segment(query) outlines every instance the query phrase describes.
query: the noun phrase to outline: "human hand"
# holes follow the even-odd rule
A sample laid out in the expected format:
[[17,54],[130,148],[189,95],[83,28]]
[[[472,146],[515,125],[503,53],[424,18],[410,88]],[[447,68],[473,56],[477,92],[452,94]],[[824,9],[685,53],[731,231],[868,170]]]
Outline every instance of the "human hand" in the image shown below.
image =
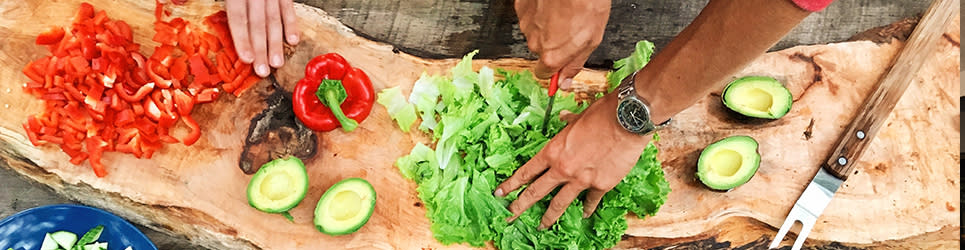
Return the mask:
[[559,71],[561,79],[560,87],[568,90],[572,82],[572,78],[580,72],[593,50],[601,43],[609,15],[611,4],[610,0],[516,0],[515,7],[519,21],[520,29],[525,35],[529,49],[540,57],[534,71],[535,76],[544,80]]
[[511,176],[497,187],[493,195],[501,197],[533,181],[508,208],[514,215],[508,220],[513,221],[527,209],[558,187],[563,186],[552,200],[541,220],[540,229],[544,229],[554,224],[557,220],[582,191],[586,190],[583,218],[587,217],[593,213],[605,193],[614,187],[628,174],[639,158],[650,137],[628,133],[615,120],[617,98],[614,94],[610,94],[593,104],[584,111],[581,117],[571,117],[565,120],[573,121],[549,141],[545,147]]
[[284,65],[283,40],[292,45],[299,43],[299,34],[292,0],[226,0],[225,4],[229,26],[235,48],[242,62],[253,64],[254,72],[261,77],[267,77],[270,73],[269,65],[273,68],[278,68]]
[[[270,72],[269,65],[274,68],[283,67],[284,61],[282,40],[286,40],[291,46],[299,43],[299,34],[292,0],[226,0],[226,10],[234,46],[241,60],[246,63],[253,64],[255,73],[261,77],[266,77]],[[174,4],[182,4],[188,0],[173,0]],[[170,0],[158,0],[161,4],[167,4]]]

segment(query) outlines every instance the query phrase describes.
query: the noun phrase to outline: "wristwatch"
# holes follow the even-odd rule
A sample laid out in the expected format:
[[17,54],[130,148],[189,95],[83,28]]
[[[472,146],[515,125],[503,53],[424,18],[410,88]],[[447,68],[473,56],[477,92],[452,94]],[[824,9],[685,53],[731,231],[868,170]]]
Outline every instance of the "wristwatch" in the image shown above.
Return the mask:
[[655,125],[651,119],[651,111],[649,103],[643,98],[638,95],[635,89],[635,81],[636,71],[633,74],[623,79],[617,88],[619,100],[616,113],[618,123],[629,132],[641,135],[645,135],[662,128],[668,125],[671,121],[671,118],[660,124]]

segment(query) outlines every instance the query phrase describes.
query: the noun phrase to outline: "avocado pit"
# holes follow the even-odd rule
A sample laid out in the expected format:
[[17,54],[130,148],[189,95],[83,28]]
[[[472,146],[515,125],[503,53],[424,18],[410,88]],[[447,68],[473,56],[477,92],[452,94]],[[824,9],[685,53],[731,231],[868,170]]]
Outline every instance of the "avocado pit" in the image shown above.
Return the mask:
[[724,149],[717,152],[712,158],[711,169],[718,175],[727,177],[732,176],[740,169],[742,162],[742,156],[735,151],[731,150]]

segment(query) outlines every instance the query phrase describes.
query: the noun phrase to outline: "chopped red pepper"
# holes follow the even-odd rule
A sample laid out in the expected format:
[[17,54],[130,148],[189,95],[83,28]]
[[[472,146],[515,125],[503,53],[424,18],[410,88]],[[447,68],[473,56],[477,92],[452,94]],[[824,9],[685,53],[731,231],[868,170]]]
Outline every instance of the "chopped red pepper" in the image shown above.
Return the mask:
[[154,25],[155,34],[152,40],[159,43],[163,45],[167,45],[172,46],[176,44],[178,36],[178,32],[177,28],[172,26],[165,22],[155,22]]
[[[196,143],[201,135],[200,125],[190,115],[196,104],[216,101],[220,94],[219,84],[237,96],[258,82],[259,78],[252,73],[251,65],[240,62],[232,45],[225,12],[220,11],[205,18],[205,24],[215,33],[207,33],[181,18],[163,19],[170,14],[161,3],[156,4],[153,40],[160,44],[148,58],[140,53],[140,45],[134,42],[132,29],[126,22],[111,19],[105,10],[96,11],[89,3],[82,3],[70,25],[63,27],[54,27],[38,35],[35,42],[46,46],[51,54],[28,63],[22,70],[29,80],[22,86],[25,92],[35,95],[44,102],[44,112],[27,118],[23,126],[29,140],[36,146],[46,143],[57,144],[75,165],[88,160],[95,174],[100,178],[108,174],[101,158],[104,152],[114,151],[132,154],[139,158],[151,158],[163,144],[182,142],[187,146]],[[191,131],[180,140],[167,133],[182,119]]]
[[188,66],[186,62],[185,57],[176,57],[169,71],[172,77],[180,81],[184,80],[188,72]]
[[99,177],[103,177],[107,174],[106,170],[101,161],[101,157],[103,153],[104,147],[106,144],[100,137],[96,135],[92,137],[89,137],[85,140],[87,152],[89,152],[89,157],[90,163],[94,171],[95,175]]
[[199,55],[193,55],[189,60],[191,73],[194,77],[194,81],[202,84],[206,84],[211,82],[215,82],[218,80],[212,78],[209,72],[209,69],[204,65],[204,61],[208,60]]
[[77,24],[86,22],[88,20],[93,17],[94,13],[94,9],[92,5],[88,3],[85,2],[81,4],[77,14],[74,19],[73,23]]
[[191,128],[191,132],[182,140],[185,145],[190,146],[194,144],[200,138],[201,132],[200,127],[194,119],[190,116],[184,115],[186,116],[182,116],[182,120]]
[[40,34],[37,38],[35,42],[39,45],[49,45],[59,43],[64,36],[65,32],[64,32],[63,28],[57,27],[53,27],[47,31]]
[[174,97],[175,105],[177,109],[179,114],[184,117],[190,115],[195,103],[194,97],[193,97],[186,93],[180,90],[174,90]]
[[232,92],[235,96],[239,97],[242,95],[243,91],[248,89],[253,86],[261,80],[261,78],[256,75],[248,75],[246,78],[242,79],[239,86],[234,90]]
[[155,17],[157,21],[163,20],[162,19],[164,14],[164,4],[160,3],[160,1],[156,1],[155,12]]
[[154,82],[158,87],[163,88],[169,88],[172,84],[172,80],[166,79],[159,75],[155,72],[158,68],[156,67],[157,63],[152,59],[147,62],[147,66],[146,71],[148,75]]
[[123,127],[130,124],[134,122],[134,116],[133,112],[129,109],[125,109],[117,114],[114,121],[114,125],[118,127]]
[[196,97],[197,102],[198,104],[211,102],[215,100],[219,97],[220,93],[218,89],[216,88],[208,88],[201,90],[201,91]]

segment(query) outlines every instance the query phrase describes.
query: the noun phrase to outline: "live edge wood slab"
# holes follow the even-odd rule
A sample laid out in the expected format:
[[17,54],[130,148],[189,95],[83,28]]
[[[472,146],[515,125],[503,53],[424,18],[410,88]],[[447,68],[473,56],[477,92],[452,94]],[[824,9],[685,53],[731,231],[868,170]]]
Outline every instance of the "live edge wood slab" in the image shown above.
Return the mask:
[[[415,143],[429,140],[418,133],[402,134],[380,105],[352,134],[338,131],[319,134],[317,156],[306,161],[311,187],[306,199],[292,211],[294,223],[276,215],[261,213],[248,206],[244,193],[249,178],[237,166],[249,120],[265,106],[264,101],[272,87],[266,80],[239,98],[227,96],[193,111],[204,132],[200,141],[190,148],[177,144],[167,145],[150,160],[117,153],[104,155],[110,175],[97,179],[86,163],[77,167],[67,162],[67,156],[51,145],[32,146],[20,126],[28,116],[41,111],[40,102],[20,89],[27,78],[19,71],[30,61],[48,52],[32,43],[37,33],[49,26],[67,24],[80,2],[76,0],[54,1],[0,1],[0,146],[0,157],[11,169],[72,199],[112,211],[133,222],[186,238],[192,242],[213,249],[310,249],[349,248],[378,249],[469,248],[463,245],[442,245],[433,239],[413,182],[404,179],[393,165],[396,158],[407,153]],[[794,97],[793,108],[786,117],[770,122],[745,121],[727,112],[715,92],[675,117],[677,123],[661,133],[660,156],[673,192],[658,214],[644,220],[632,218],[624,239],[615,248],[670,247],[700,249],[735,247],[764,248],[838,137],[904,42],[872,34],[879,41],[859,41],[789,48],[764,55],[734,77],[757,74],[775,77],[788,86]],[[808,247],[909,248],[956,248],[959,244],[959,153],[959,104],[959,23],[958,19],[943,32],[938,49],[923,62],[923,67],[857,165],[856,173],[844,184],[817,223],[807,242]],[[296,9],[302,29],[302,41],[275,75],[282,86],[290,91],[311,56],[336,51],[369,74],[377,90],[399,85],[406,94],[421,73],[445,74],[456,59],[425,60],[393,50],[393,46],[364,39],[321,10],[298,4]],[[703,187],[694,177],[696,158],[703,145],[736,134],[751,135],[761,143],[761,169],[750,182],[729,192],[714,192]],[[373,217],[358,233],[334,238],[317,232],[311,224],[313,208],[323,192],[336,181],[349,177],[363,177],[372,182],[379,196]],[[144,52],[150,52],[154,1],[90,0],[93,5],[130,24]],[[173,14],[195,21],[222,8],[221,2],[195,0],[173,9]],[[605,71],[586,70],[578,76],[578,93],[600,92]],[[533,62],[520,59],[478,60],[474,64],[517,70],[528,69]],[[890,29],[914,25],[913,21],[869,32],[888,34]],[[180,127],[171,133],[185,133],[187,128]]]

